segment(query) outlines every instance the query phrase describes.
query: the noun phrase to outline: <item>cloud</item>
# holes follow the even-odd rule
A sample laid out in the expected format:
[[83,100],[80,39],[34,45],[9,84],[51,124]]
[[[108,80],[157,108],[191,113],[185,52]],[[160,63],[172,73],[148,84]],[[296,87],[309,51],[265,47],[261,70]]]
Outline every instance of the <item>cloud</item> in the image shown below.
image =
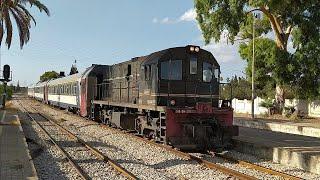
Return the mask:
[[195,21],[196,17],[196,12],[194,8],[192,8],[190,9],[185,12],[178,18],[173,18],[165,17],[161,19],[156,18],[156,17],[152,19],[153,24],[154,23],[165,24],[175,24],[181,22],[188,22]]
[[190,9],[187,11],[181,16],[180,15],[179,21],[195,21],[196,17],[197,13],[196,15],[196,11],[193,7],[192,9]]
[[202,48],[211,52],[220,65],[221,72],[223,78],[231,77],[236,74],[236,75],[241,76],[245,76],[244,72],[245,70],[246,65],[246,61],[242,60],[238,52],[239,44],[228,44],[225,42],[220,41],[222,42],[216,43],[211,43],[202,47]]
[[203,46],[202,48],[211,52],[213,52],[212,53],[218,61],[219,62],[227,63],[231,63],[239,60],[238,47],[238,45],[232,45],[221,42],[219,43],[213,43]]
[[158,23],[158,19],[157,18],[153,18],[152,22],[154,23]]
[[202,47],[202,48],[207,50],[211,52],[214,55],[218,62],[228,63],[232,63],[239,62],[240,58],[241,59],[238,52],[239,47],[239,43],[235,42],[237,43],[232,44],[229,42],[228,42],[226,34],[228,32],[223,32],[221,36],[221,38],[219,42],[212,42],[209,44]]
[[170,22],[168,17],[166,17],[162,19],[161,22],[163,24],[168,24]]
[[162,19],[154,18],[152,20],[153,23],[158,24],[156,23],[163,24],[172,24],[176,23],[176,21],[172,19],[168,18],[170,17],[166,17]]

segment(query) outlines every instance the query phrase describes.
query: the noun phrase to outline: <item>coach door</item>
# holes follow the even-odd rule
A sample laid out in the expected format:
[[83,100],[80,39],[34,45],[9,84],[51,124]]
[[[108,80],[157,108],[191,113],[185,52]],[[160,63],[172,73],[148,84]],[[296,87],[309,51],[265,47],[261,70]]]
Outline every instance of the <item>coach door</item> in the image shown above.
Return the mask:
[[87,116],[87,89],[86,84],[87,84],[86,80],[88,79],[81,79],[80,86],[80,115],[83,116]]

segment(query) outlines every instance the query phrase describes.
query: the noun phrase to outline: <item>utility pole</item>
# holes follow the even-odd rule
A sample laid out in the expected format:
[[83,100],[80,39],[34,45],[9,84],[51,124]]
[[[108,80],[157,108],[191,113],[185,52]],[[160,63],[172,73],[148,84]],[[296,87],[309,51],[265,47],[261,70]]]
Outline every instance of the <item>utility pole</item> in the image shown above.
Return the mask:
[[254,111],[254,107],[255,91],[254,79],[255,71],[255,15],[253,12],[253,24],[252,28],[253,34],[252,32],[253,38],[253,42],[252,59],[252,107],[251,116],[253,120],[255,117]]

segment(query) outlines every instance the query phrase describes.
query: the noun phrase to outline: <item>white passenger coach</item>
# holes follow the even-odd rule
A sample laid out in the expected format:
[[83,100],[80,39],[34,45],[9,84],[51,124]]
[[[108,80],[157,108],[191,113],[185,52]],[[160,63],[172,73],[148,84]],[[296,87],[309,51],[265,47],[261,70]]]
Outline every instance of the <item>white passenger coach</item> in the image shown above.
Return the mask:
[[75,109],[79,108],[80,104],[79,97],[79,90],[81,74],[79,73],[77,74],[76,74],[65,77],[52,80],[47,83],[48,91],[48,101],[47,103],[52,105],[57,106],[64,108]]

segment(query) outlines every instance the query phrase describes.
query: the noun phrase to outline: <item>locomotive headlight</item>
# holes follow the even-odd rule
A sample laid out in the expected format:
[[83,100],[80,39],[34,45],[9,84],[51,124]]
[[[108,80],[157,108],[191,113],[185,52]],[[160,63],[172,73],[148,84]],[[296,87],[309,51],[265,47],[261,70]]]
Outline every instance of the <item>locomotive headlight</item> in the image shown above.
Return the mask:
[[195,51],[195,47],[191,46],[190,47],[190,51],[193,52]]
[[176,103],[176,101],[175,100],[171,100],[170,103],[173,107]]
[[199,52],[200,50],[200,48],[199,47],[195,47],[195,52]]

